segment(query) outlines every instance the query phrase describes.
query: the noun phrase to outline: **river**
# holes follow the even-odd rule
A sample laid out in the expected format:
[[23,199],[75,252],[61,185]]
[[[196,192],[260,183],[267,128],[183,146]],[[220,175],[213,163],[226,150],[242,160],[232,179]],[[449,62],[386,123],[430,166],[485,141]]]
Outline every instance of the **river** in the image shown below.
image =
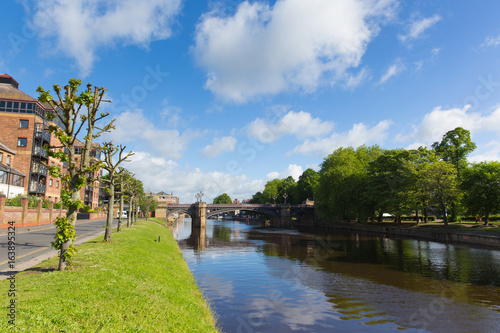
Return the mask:
[[275,230],[243,222],[208,220],[206,229],[192,229],[190,219],[177,221],[173,229],[173,233],[200,288],[216,314],[221,332],[387,332],[399,330],[410,332],[500,332],[500,251],[460,245],[444,244],[420,240],[382,237],[347,231]]

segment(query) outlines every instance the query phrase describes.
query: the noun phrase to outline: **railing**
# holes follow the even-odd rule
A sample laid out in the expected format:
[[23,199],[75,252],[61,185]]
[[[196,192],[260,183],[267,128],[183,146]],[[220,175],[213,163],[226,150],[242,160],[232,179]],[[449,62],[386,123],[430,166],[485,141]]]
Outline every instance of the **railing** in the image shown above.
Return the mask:
[[38,156],[47,157],[47,151],[44,149],[40,147],[35,147],[35,150],[34,148],[33,154]]
[[45,193],[46,187],[46,185],[39,184],[34,182],[31,182],[29,186],[29,192],[44,193]]
[[35,133],[35,138],[39,138],[37,139],[44,138],[42,139],[50,143],[50,133],[49,133],[45,131],[38,131],[36,132]]
[[34,164],[31,170],[32,173],[38,173],[43,175],[47,175],[47,168],[45,166],[38,164]]

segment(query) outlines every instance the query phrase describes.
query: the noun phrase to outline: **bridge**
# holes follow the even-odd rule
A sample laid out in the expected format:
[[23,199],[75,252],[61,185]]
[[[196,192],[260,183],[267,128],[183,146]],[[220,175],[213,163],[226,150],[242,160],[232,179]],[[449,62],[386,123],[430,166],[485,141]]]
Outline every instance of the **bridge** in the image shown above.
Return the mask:
[[187,214],[191,216],[193,222],[193,226],[198,227],[206,227],[206,220],[217,215],[232,212],[239,211],[254,212],[265,215],[269,217],[271,226],[276,227],[281,227],[285,228],[291,226],[292,217],[308,221],[313,226],[315,218],[314,206],[310,205],[298,205],[246,204],[208,204],[204,202],[198,202],[191,204],[160,204],[154,213],[156,217],[167,219],[174,214]]

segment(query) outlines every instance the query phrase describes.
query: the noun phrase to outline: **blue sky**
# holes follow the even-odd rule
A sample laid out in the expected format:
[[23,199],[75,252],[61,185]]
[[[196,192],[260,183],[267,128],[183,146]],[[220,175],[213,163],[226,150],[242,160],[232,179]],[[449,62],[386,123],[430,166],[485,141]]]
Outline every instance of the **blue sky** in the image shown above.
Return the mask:
[[125,145],[136,153],[126,167],[143,180],[146,190],[173,192],[184,202],[193,202],[197,192],[203,191],[207,202],[223,192],[241,200],[262,189],[267,181],[275,177],[298,176],[309,166],[317,170],[324,158],[338,147],[377,144],[385,148],[413,148],[439,141],[445,132],[459,126],[469,129],[478,148],[470,157],[471,161],[500,160],[500,2],[491,0],[477,1],[315,0],[244,1],[122,0],[32,0],[34,1],[1,1],[0,42],[0,72],[13,76],[20,84],[20,89],[34,97],[39,84],[47,89],[56,83],[63,85],[72,76],[108,89],[107,98],[113,101],[103,107],[116,119],[117,129],[104,138]]

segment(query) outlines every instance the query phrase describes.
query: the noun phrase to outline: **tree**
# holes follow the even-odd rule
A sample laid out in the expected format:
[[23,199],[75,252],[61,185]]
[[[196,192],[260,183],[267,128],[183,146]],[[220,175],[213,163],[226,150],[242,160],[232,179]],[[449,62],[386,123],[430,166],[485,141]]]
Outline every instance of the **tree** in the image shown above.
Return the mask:
[[274,203],[275,201],[275,197],[278,201],[278,203],[282,201],[279,197],[278,189],[281,182],[279,179],[274,179],[269,181],[268,181],[265,186],[264,190],[262,193],[263,201],[264,204],[269,203]]
[[[127,161],[127,158],[135,154],[132,152],[130,152],[125,155],[124,153],[126,146],[118,145],[120,146],[114,146],[113,142],[109,142],[103,144],[100,149],[104,152],[104,169],[108,171],[109,179],[109,183],[108,192],[109,196],[107,218],[106,228],[104,238],[105,241],[109,241],[111,238],[111,233],[113,217],[113,208],[115,196],[115,174],[118,169],[118,167],[122,162]],[[118,158],[114,163],[113,158],[118,152]]]
[[468,168],[463,170],[461,187],[464,193],[463,201],[468,211],[473,214],[482,214],[485,218],[484,224],[488,226],[490,213],[495,213],[500,211],[500,162],[483,162],[473,164]]
[[139,204],[142,212],[144,212],[146,219],[147,220],[150,213],[155,211],[157,207],[157,202],[153,197],[144,195],[140,197]]
[[131,174],[125,177],[124,186],[124,193],[127,194],[127,198],[129,206],[129,209],[127,217],[127,227],[129,227],[131,222],[134,222],[137,218],[137,213],[138,201],[140,197],[144,194],[143,183],[139,180],[135,178],[133,174]]
[[442,161],[438,161],[433,163],[429,163],[425,165],[421,172],[421,179],[420,184],[427,189],[431,195],[431,201],[439,206],[440,209],[443,216],[443,223],[448,226],[447,209],[451,204],[451,203],[456,201],[459,195],[457,173],[455,167],[449,163]]
[[460,127],[458,127],[453,130],[448,131],[442,138],[441,142],[433,142],[432,147],[438,156],[444,161],[451,163],[456,169],[459,177],[462,170],[467,167],[467,162],[466,157],[476,148],[476,144],[471,140],[469,131]]
[[232,202],[231,198],[230,197],[227,193],[224,193],[214,198],[213,203],[216,204],[231,204]]
[[263,193],[259,191],[260,192],[255,193],[252,197],[251,201],[249,201],[253,204],[266,204],[266,202]]
[[366,147],[359,147],[357,150],[352,147],[346,148],[339,148],[325,158],[321,166],[319,174],[319,183],[316,193],[316,206],[320,215],[325,217],[348,221],[358,219],[361,213],[364,209],[364,205],[362,197],[364,186],[368,172],[368,165],[371,155]]
[[310,168],[303,172],[303,173],[299,178],[296,188],[296,197],[297,203],[301,203],[310,198],[314,198],[314,192],[319,183],[319,173]]
[[[113,120],[104,126],[97,127],[96,123],[108,116],[110,113],[98,113],[106,89],[93,86],[89,83],[86,91],[78,92],[82,81],[72,78],[62,90],[56,83],[53,88],[58,100],[54,100],[54,97],[40,86],[37,90],[40,102],[49,104],[55,111],[47,113],[47,117],[51,120],[57,119],[62,127],[50,124],[49,128],[61,145],[51,146],[48,155],[57,158],[67,165],[67,171],[64,175],[57,167],[51,166],[49,170],[51,176],[62,178],[61,200],[68,209],[65,217],[57,217],[55,223],[57,227],[55,241],[51,244],[54,248],[60,251],[59,270],[65,270],[75,250],[73,243],[76,233],[74,227],[78,209],[84,206],[80,197],[80,190],[87,182],[87,174],[92,173],[101,166],[101,162],[90,156],[93,141],[103,133],[114,128]],[[84,136],[84,145],[78,159],[75,150],[78,136]],[[86,112],[81,111],[86,108]]]

